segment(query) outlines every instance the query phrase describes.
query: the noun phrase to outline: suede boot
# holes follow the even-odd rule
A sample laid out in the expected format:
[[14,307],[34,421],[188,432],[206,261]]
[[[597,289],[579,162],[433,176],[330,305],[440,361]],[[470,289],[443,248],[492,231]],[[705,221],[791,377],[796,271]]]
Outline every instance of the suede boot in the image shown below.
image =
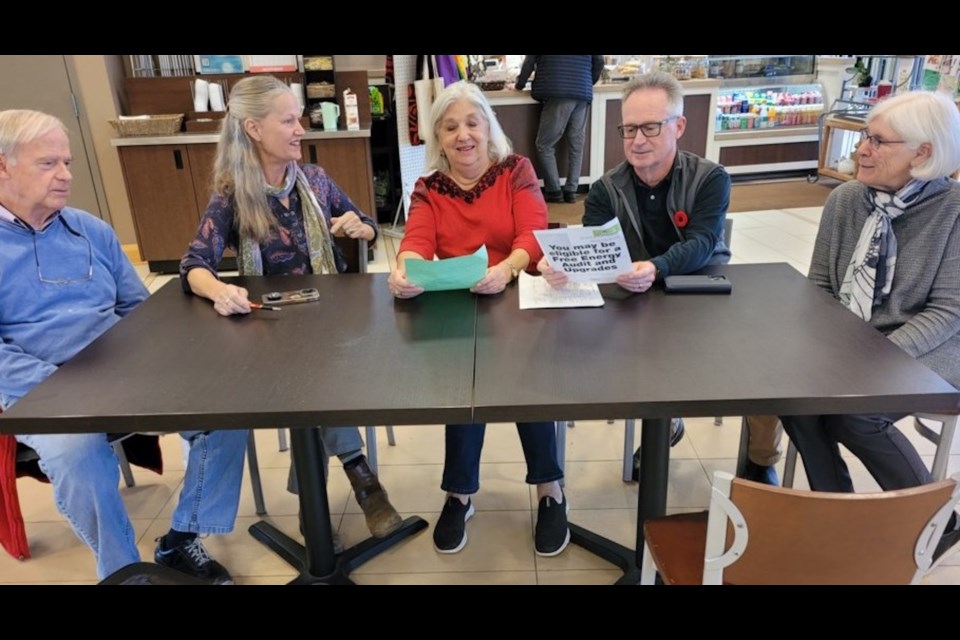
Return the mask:
[[369,466],[364,456],[356,464],[344,469],[354,491],[356,499],[365,516],[367,525],[372,535],[376,537],[383,537],[391,533],[400,527],[403,520],[390,503],[386,492]]

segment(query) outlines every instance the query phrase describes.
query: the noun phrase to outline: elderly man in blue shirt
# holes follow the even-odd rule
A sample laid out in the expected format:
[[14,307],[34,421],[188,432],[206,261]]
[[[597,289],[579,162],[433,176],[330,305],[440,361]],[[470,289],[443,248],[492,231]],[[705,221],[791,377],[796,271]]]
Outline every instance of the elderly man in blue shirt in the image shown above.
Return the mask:
[[[66,206],[71,187],[71,153],[67,129],[59,119],[40,111],[0,110],[0,408],[8,408],[127,314],[149,295],[124,253],[112,228],[92,214]],[[100,579],[140,559],[135,533],[120,496],[118,460],[104,433],[51,435],[16,435],[16,439],[38,452],[40,467],[52,483],[56,506],[95,555]],[[215,583],[232,583],[231,576],[221,564],[209,557],[197,534],[228,533],[233,529],[238,505],[247,432],[237,431],[180,433],[191,445],[182,491],[168,533],[157,540],[156,562]]]

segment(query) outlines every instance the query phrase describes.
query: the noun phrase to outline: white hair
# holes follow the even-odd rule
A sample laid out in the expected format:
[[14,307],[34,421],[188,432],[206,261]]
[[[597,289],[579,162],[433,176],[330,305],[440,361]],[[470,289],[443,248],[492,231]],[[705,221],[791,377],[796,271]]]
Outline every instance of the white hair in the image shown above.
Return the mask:
[[920,91],[912,91],[881,101],[871,110],[866,119],[867,124],[880,117],[908,146],[914,149],[925,143],[930,143],[931,152],[927,160],[911,169],[911,177],[922,180],[930,180],[952,175],[960,166],[960,111],[950,98],[938,92]]
[[512,144],[503,131],[487,99],[475,84],[465,81],[458,81],[446,87],[435,99],[430,114],[430,130],[426,138],[426,155],[427,167],[444,173],[450,170],[449,162],[443,154],[439,139],[439,131],[442,120],[447,111],[456,101],[465,100],[477,108],[489,126],[490,132],[489,136],[488,153],[492,162],[497,163],[512,152]]
[[61,120],[54,116],[39,111],[22,109],[12,109],[0,111],[0,154],[6,157],[11,164],[15,164],[17,151],[21,145],[30,143],[44,136],[54,130],[59,129],[69,136],[67,128]]

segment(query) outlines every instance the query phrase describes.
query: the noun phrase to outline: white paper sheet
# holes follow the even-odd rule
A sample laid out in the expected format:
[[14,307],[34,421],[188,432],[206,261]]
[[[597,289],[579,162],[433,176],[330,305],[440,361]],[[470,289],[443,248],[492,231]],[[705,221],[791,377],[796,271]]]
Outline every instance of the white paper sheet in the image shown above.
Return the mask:
[[573,283],[614,283],[617,275],[631,271],[632,265],[624,236],[619,221],[615,218],[604,225],[597,227],[576,227],[541,230],[537,230],[533,232],[549,262],[552,267],[566,272]]
[[599,291],[598,285],[593,283],[576,283],[570,282],[561,288],[555,288],[549,285],[544,278],[537,276],[532,276],[525,272],[521,272],[519,278],[519,309],[590,307],[604,306],[604,301]]

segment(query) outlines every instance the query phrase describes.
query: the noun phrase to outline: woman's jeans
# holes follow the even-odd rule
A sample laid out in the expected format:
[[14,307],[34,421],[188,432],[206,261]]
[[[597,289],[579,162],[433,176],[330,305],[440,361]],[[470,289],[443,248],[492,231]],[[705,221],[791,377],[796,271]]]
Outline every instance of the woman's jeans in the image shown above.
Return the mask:
[[[480,423],[461,425],[445,425],[445,461],[441,488],[448,493],[467,495],[476,493],[479,489],[479,467],[486,425]],[[563,479],[563,473],[557,461],[556,430],[554,422],[517,422],[517,427],[527,466],[526,484],[541,484]]]
[[[93,551],[96,557],[98,577],[102,579],[123,567],[141,560],[136,544],[135,533],[126,511],[119,489],[119,461],[105,434],[41,435],[17,435],[16,439],[35,450],[40,457],[39,467],[52,483],[56,507],[70,524],[75,532]],[[190,443],[188,460],[178,504],[172,518],[171,527],[178,531],[202,534],[224,534],[232,531],[237,513],[248,432],[243,429],[205,432],[190,431],[179,434]]]

